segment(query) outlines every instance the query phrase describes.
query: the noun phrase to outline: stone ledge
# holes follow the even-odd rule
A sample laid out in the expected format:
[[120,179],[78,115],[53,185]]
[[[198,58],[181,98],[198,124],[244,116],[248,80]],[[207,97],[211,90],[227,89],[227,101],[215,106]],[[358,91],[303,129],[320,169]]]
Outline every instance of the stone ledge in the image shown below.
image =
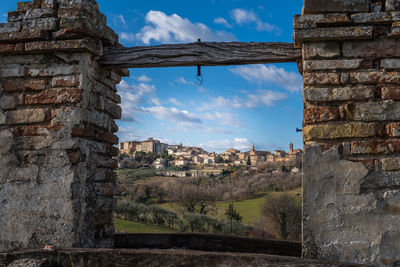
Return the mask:
[[185,250],[149,250],[143,249],[139,250],[127,249],[64,249],[55,251],[29,250],[0,253],[0,259],[7,264],[23,260],[38,260],[47,259],[52,262],[56,262],[61,266],[70,267],[73,262],[75,266],[89,266],[87,265],[77,265],[80,263],[90,263],[90,266],[113,266],[116,264],[121,267],[130,266],[230,266],[322,266],[343,266],[354,267],[363,265],[323,261],[311,259],[305,259],[294,257],[290,257],[243,253],[226,253],[208,252]]
[[369,0],[304,0],[303,14],[312,14],[327,13],[346,12],[350,13],[363,12],[369,12]]

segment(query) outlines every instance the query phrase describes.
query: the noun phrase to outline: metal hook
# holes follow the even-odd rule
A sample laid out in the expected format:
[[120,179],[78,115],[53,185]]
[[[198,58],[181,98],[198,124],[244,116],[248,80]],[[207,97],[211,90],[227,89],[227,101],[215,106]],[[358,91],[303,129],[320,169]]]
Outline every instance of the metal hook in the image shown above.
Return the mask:
[[[195,83],[197,86],[201,86],[202,85],[204,80],[202,74],[201,69],[201,65],[197,65],[197,74],[196,78],[199,83]],[[201,39],[198,39],[198,43],[201,43]]]

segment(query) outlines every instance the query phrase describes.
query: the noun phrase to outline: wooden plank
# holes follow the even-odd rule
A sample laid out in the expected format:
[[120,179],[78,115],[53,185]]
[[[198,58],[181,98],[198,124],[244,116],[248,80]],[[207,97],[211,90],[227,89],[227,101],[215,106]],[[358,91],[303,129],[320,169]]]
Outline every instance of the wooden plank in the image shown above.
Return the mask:
[[199,43],[194,43],[153,46],[125,48],[121,47],[109,47],[104,49],[104,54],[100,62],[104,67],[121,68],[136,68],[169,67],[194,66],[198,65],[207,66],[238,65],[273,63],[296,62],[296,60],[301,59],[301,50],[294,47],[294,43],[272,43],[252,42],[248,43],[240,42],[203,42]]

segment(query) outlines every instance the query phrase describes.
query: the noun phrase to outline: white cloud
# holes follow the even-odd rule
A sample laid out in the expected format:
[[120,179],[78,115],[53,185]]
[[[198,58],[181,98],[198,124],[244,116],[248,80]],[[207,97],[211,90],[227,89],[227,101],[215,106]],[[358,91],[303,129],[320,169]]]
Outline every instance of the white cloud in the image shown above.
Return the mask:
[[220,112],[216,111],[211,113],[207,113],[202,116],[203,119],[217,121],[218,124],[224,126],[228,126],[239,127],[243,126],[242,122],[240,120],[239,115],[235,113],[225,112]]
[[145,98],[149,98],[154,103],[158,99],[154,97],[156,90],[154,85],[143,83],[130,85],[126,81],[122,80],[118,86],[118,90],[121,97],[122,121],[137,121],[137,115],[138,105],[143,102]]
[[183,103],[182,103],[175,98],[169,98],[168,101],[172,104],[178,106],[183,106]]
[[169,108],[161,106],[154,106],[152,107],[140,107],[139,110],[143,112],[148,113],[158,118],[159,119],[171,120],[177,122],[202,123],[202,121],[198,116],[198,115],[192,113],[186,110],[180,110],[176,108]]
[[145,75],[142,75],[138,77],[137,80],[144,83],[147,82],[147,83],[152,81],[153,80],[149,77]]
[[126,25],[126,21],[123,15],[122,14],[118,14],[120,15],[117,15],[118,20],[124,25]]
[[293,92],[300,91],[302,87],[302,80],[301,76],[297,73],[293,72],[289,72],[283,69],[284,68],[279,68],[273,65],[254,65],[250,66],[242,66],[230,69],[233,73],[242,77],[250,82],[261,82],[272,83],[281,86],[288,91]]
[[125,41],[132,42],[134,41],[136,37],[134,33],[121,32],[119,35],[119,39]]
[[219,24],[224,26],[228,28],[232,28],[232,25],[227,22],[227,20],[221,17],[217,17],[219,18],[215,18],[214,21],[215,24]]
[[274,32],[277,34],[279,34],[281,30],[277,27],[266,22],[264,22],[251,10],[247,10],[238,8],[231,11],[231,16],[236,23],[240,25],[249,24],[253,24],[256,26],[256,30],[260,32],[264,31],[267,32]]
[[195,42],[199,37],[203,41],[231,41],[236,40],[233,34],[221,31],[215,32],[202,23],[192,23],[188,18],[183,18],[176,14],[168,15],[160,11],[149,11],[146,15],[146,26],[142,28],[140,32],[133,36],[132,34],[126,33],[121,33],[121,39],[123,40],[132,41],[133,39],[139,40],[145,44],[149,44],[152,40],[157,42],[166,43],[189,42]]
[[237,137],[233,139],[235,140],[227,140],[229,139],[214,141],[208,141],[199,145],[201,147],[208,151],[224,151],[230,148],[233,148],[241,151],[245,151],[250,150],[251,144],[251,142],[246,138],[239,138]]
[[222,96],[211,98],[209,102],[203,104],[203,105],[197,109],[201,111],[209,110],[217,108],[225,109],[236,108],[244,108],[251,109],[258,108],[264,106],[273,106],[277,101],[283,100],[287,98],[286,94],[269,90],[260,90],[262,89],[256,91],[256,93],[250,93],[243,97],[235,96],[231,98],[222,97]]

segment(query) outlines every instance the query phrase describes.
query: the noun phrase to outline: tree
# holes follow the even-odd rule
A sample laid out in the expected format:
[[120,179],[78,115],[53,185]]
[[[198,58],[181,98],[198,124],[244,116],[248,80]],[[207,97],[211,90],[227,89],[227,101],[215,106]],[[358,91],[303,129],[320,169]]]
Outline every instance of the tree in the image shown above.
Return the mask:
[[231,235],[233,231],[233,221],[236,221],[240,223],[243,217],[241,216],[240,215],[234,208],[233,202],[231,202],[228,207],[228,208],[225,213],[227,217],[230,222],[231,226]]
[[249,167],[251,164],[251,160],[249,155],[247,158],[247,161],[246,163]]
[[127,220],[127,210],[129,206],[129,202],[125,200],[123,200],[118,202],[116,208],[117,215],[120,219],[122,214],[124,215],[124,219]]
[[289,238],[293,240],[299,240],[301,233],[301,204],[294,198],[285,193],[280,195],[271,197],[266,200],[262,208],[262,214],[270,218],[275,224],[278,228],[281,239],[286,240]]

